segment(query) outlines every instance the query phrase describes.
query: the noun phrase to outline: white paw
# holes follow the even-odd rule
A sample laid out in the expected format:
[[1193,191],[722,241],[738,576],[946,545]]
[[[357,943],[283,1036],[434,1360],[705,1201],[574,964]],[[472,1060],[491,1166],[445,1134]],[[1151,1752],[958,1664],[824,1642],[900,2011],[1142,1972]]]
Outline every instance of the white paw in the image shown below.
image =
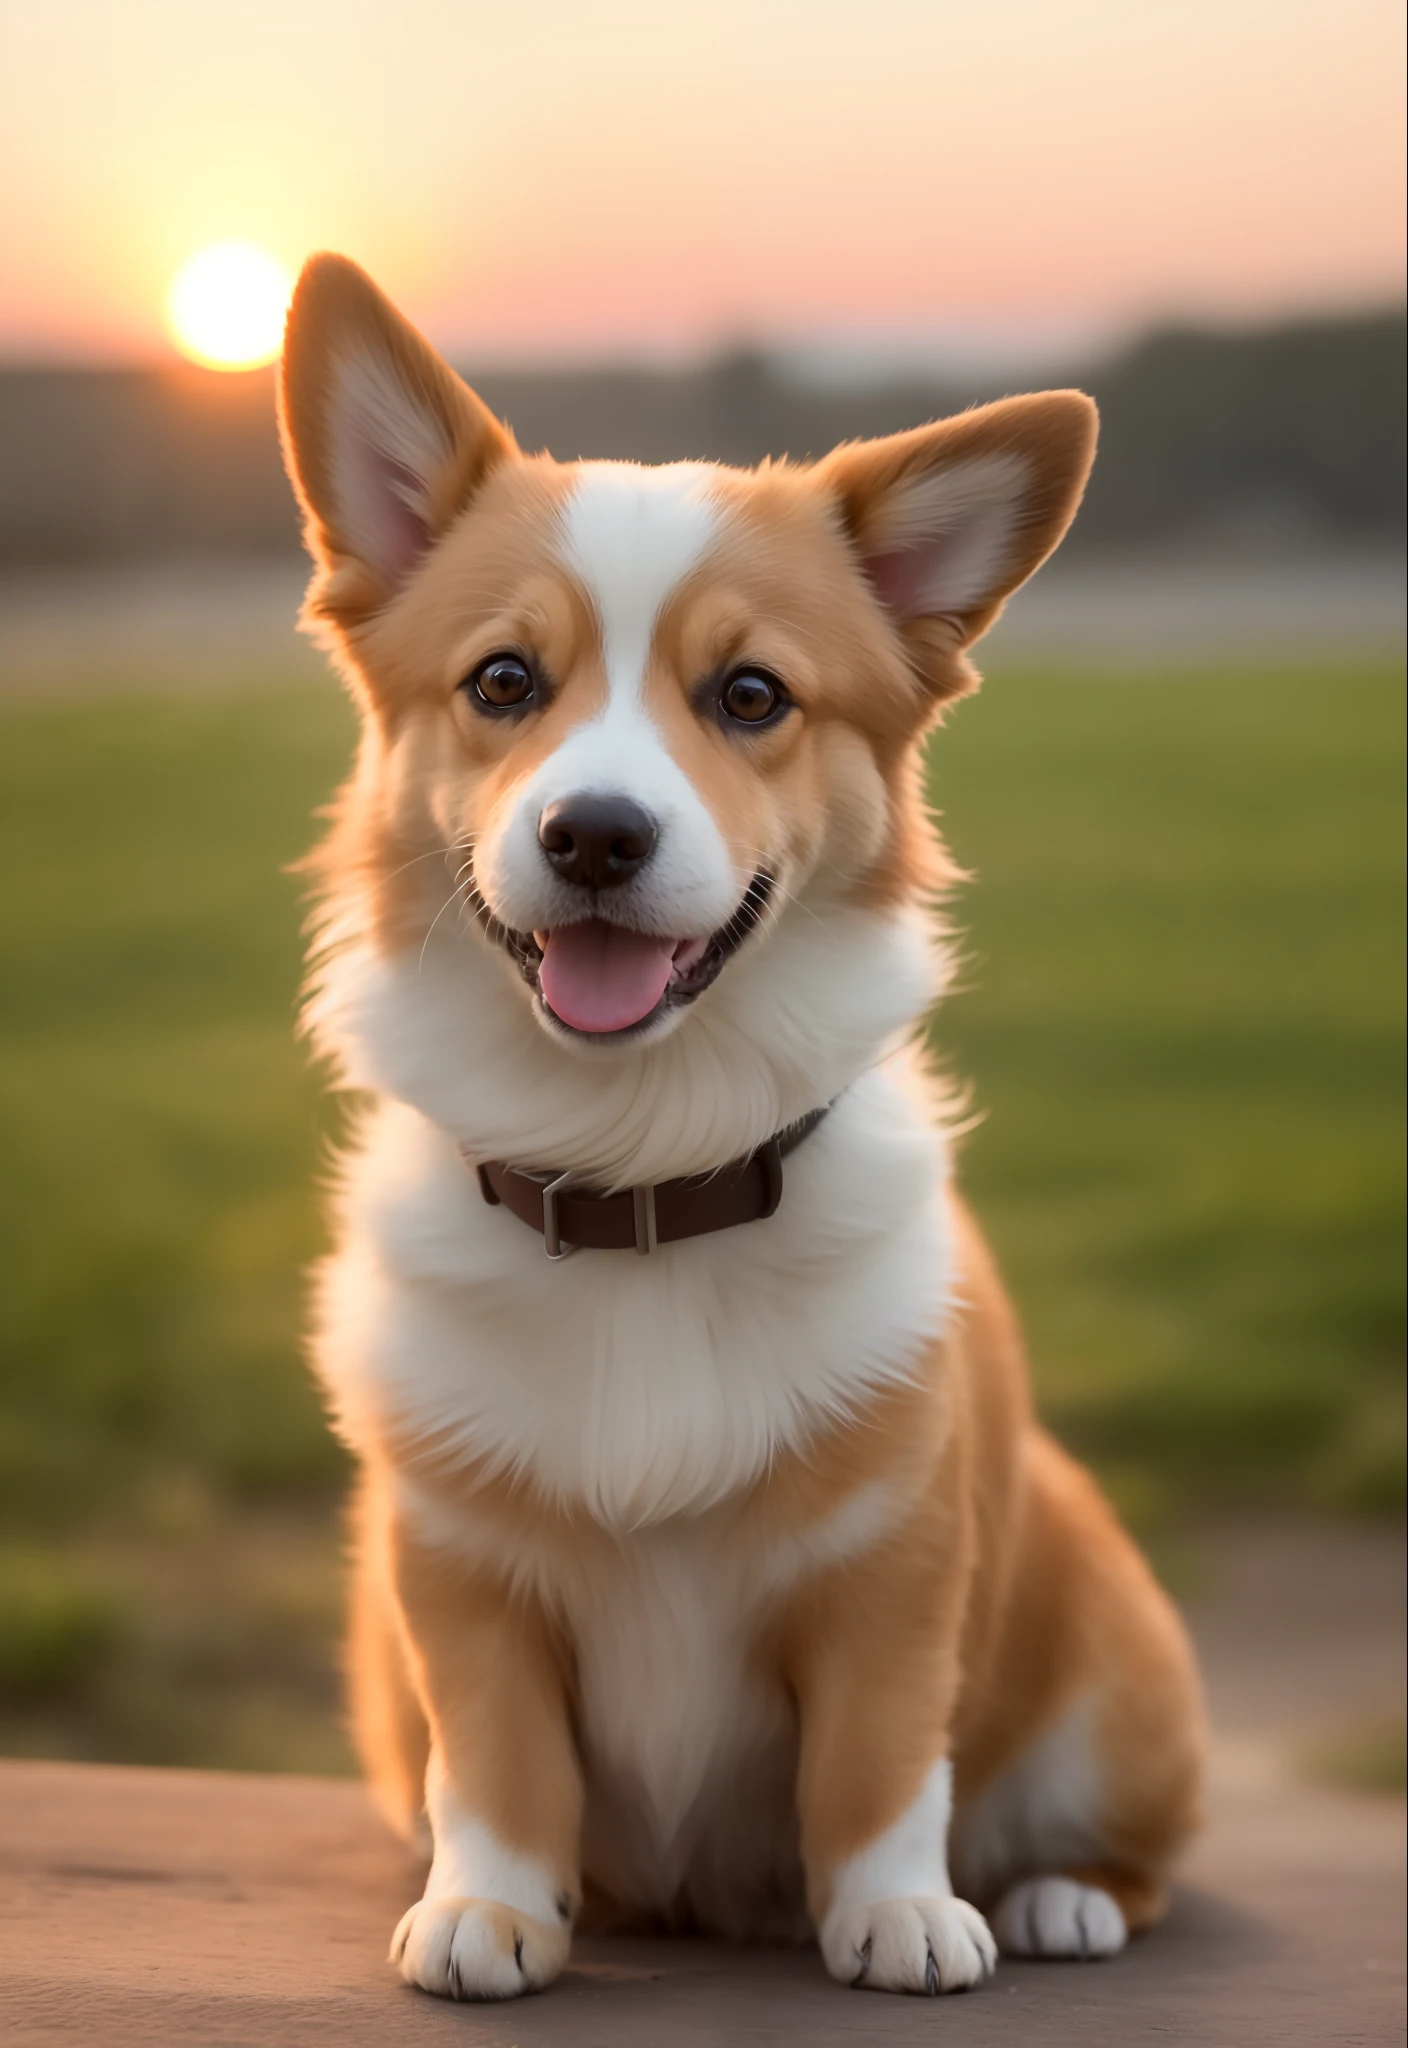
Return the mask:
[[1128,1930],[1120,1907],[1107,1891],[1062,1876],[1045,1876],[1022,1882],[1007,1892],[993,1915],[993,1929],[1003,1954],[1033,1957],[1060,1957],[1087,1960],[1113,1955],[1125,1946]]
[[551,1926],[494,1901],[452,1897],[420,1901],[403,1916],[391,1943],[390,1959],[406,1981],[435,1994],[458,2000],[502,2000],[543,1988],[559,1974],[570,1950],[570,1925]]
[[899,1897],[864,1906],[851,1906],[826,1918],[819,1940],[827,1967],[834,1978],[857,1987],[932,1995],[970,1988],[994,1970],[997,1950],[984,1919],[972,1906],[954,1897]]

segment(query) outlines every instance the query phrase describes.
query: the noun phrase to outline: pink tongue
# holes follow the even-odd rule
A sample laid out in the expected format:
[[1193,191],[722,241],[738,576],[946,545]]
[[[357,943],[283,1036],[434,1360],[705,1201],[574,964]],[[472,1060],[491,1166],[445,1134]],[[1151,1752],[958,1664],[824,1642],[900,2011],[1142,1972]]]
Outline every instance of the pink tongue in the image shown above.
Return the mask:
[[550,930],[538,975],[542,993],[555,1015],[570,1026],[584,1032],[608,1032],[626,1029],[653,1011],[670,979],[675,940],[635,933],[595,919]]

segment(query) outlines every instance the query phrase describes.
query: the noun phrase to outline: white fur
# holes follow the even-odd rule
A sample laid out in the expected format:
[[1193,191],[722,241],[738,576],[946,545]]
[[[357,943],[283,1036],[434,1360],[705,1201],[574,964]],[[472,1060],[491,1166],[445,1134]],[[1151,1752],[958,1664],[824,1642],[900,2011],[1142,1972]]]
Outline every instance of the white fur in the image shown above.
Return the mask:
[[426,1807],[434,1842],[434,1855],[424,1894],[426,1899],[467,1898],[492,1901],[550,1924],[569,1915],[572,1901],[563,1891],[561,1879],[535,1858],[520,1854],[503,1843],[486,1824],[465,1810],[455,1796],[439,1752],[432,1752],[426,1780]]
[[611,914],[621,924],[678,938],[706,938],[732,917],[757,862],[749,858],[736,867],[716,822],[667,747],[642,698],[656,619],[678,583],[696,566],[717,532],[719,515],[710,494],[708,469],[687,464],[650,470],[626,464],[585,464],[562,512],[564,557],[593,604],[598,620],[607,689],[600,714],[582,722],[540,766],[475,851],[476,880],[487,902],[505,925],[524,932],[581,918],[581,893],[558,878],[538,844],[539,819],[548,804],[579,794],[621,794],[643,805],[659,832],[654,856],[638,878],[612,891]]
[[965,459],[922,473],[894,488],[876,509],[867,543],[877,553],[913,556],[915,572],[902,613],[908,617],[958,615],[980,606],[1005,589],[1024,512],[1030,473],[1028,461],[1013,452]]
[[[585,1861],[629,1901],[669,1911],[682,1885],[709,1923],[740,1935],[805,1931],[795,1835],[795,1724],[786,1698],[759,1685],[750,1651],[769,1609],[804,1573],[861,1553],[884,1535],[900,1505],[883,1486],[860,1488],[825,1521],[765,1547],[733,1530],[739,1499],[777,1456],[912,1372],[943,1322],[955,1283],[943,1194],[948,1162],[908,1056],[889,1050],[936,985],[936,962],[923,918],[838,910],[819,898],[787,909],[763,944],[743,949],[676,1036],[592,1065],[567,1056],[526,1019],[522,988],[471,934],[436,933],[421,962],[350,948],[327,964],[314,1025],[350,1079],[381,1094],[347,1168],[339,1251],[321,1276],[316,1355],[344,1435],[358,1448],[423,1438],[516,1475],[611,1534],[568,1569],[545,1542],[508,1548],[472,1505],[429,1513],[402,1454],[424,1534],[455,1548],[493,1547],[499,1566],[558,1613],[577,1658],[586,1772]],[[648,1259],[589,1251],[553,1266],[536,1235],[503,1209],[487,1207],[461,1153],[579,1167],[618,1184],[710,1168],[739,1155],[803,1109],[836,1096],[830,1115],[785,1162],[783,1205],[769,1221],[661,1248]]]
[[828,1969],[836,1980],[859,1988],[931,1995],[968,1989],[993,1972],[997,1950],[985,1921],[975,1908],[958,1897],[906,1896],[890,1898],[826,1921],[819,1942]]
[[[667,1908],[693,1874],[696,1905],[736,1935],[774,1931],[756,1925],[757,1901],[794,1873],[776,1868],[778,1846],[792,1843],[787,1820],[795,1776],[795,1740],[789,1705],[781,1687],[759,1675],[748,1652],[766,1610],[749,1579],[747,1554],[723,1532],[675,1522],[623,1542],[599,1573],[585,1574],[567,1591],[567,1620],[577,1652],[578,1698],[590,1779],[583,1848],[588,1865],[615,1895],[641,1907]],[[710,1871],[727,1867],[728,1885],[712,1886]]]
[[947,1841],[952,1805],[952,1765],[946,1758],[935,1761],[912,1805],[889,1829],[841,1865],[834,1878],[827,1917],[897,1896],[924,1895],[947,1898],[952,1892],[947,1859]]
[[388,358],[360,351],[337,362],[330,401],[329,444],[332,490],[347,548],[393,581],[410,568],[427,543],[434,485],[453,452],[442,421],[401,380]]
[[[391,1958],[406,1980],[438,1995],[472,1999],[507,1999],[548,1983],[566,1960],[575,1897],[561,1879],[537,1859],[513,1850],[456,1799],[440,1753],[433,1748],[426,1779],[426,1806],[434,1843],[434,1857],[422,1899],[404,1915],[392,1940]],[[510,1925],[496,1924],[494,1908],[506,1910]]]
[[954,1897],[948,1869],[947,1840],[952,1800],[952,1768],[945,1758],[934,1763],[912,1804],[891,1827],[839,1866],[819,1932],[822,1954],[832,1974],[841,1981],[889,1990],[944,1991],[968,1987],[994,1968],[995,1949],[987,1927],[975,1909]]
[[[415,957],[384,958],[366,944],[345,944],[326,961],[309,1019],[348,1082],[383,1098],[347,1171],[341,1251],[323,1275],[318,1359],[346,1436],[369,1450],[390,1426],[532,1479],[548,1494],[619,1529],[701,1508],[756,1481],[774,1457],[908,1373],[942,1325],[951,1283],[943,1198],[945,1147],[898,1063],[876,1067],[937,991],[939,962],[921,912],[882,916],[829,903],[821,887],[786,907],[764,939],[742,948],[675,1035],[586,1061],[527,1022],[523,987],[505,957],[445,921]],[[835,1097],[832,1114],[786,1162],[779,1214],[726,1235],[663,1246],[647,1261],[594,1252],[551,1266],[539,1239],[506,1210],[487,1207],[459,1154],[581,1171],[597,1185],[618,1186],[714,1169],[754,1148],[776,1129]],[[690,472],[659,488],[610,470],[572,546],[594,569],[622,716],[644,718],[629,686],[653,612],[706,530]],[[616,556],[640,523],[654,535],[656,583],[633,626],[618,602]],[[659,531],[644,518],[658,492]]]
[[[400,1503],[432,1541],[462,1551],[488,1550],[514,1583],[546,1601],[573,1648],[585,1773],[584,1864],[624,1900],[669,1913],[684,1894],[709,1923],[740,1935],[804,1931],[795,1819],[796,1716],[778,1681],[760,1679],[753,1650],[771,1609],[802,1576],[877,1543],[903,1506],[884,1485],[862,1487],[818,1525],[763,1543],[740,1523],[747,1495],[776,1460],[914,1373],[943,1326],[956,1283],[945,1203],[946,1149],[903,1041],[940,986],[941,963],[922,912],[859,911],[829,898],[824,874],[737,955],[673,1034],[583,1058],[533,1025],[512,963],[446,919],[418,952],[389,958],[347,929],[324,960],[309,1019],[347,1082],[377,1097],[344,1172],[338,1251],[320,1274],[315,1352],[342,1433],[355,1448],[398,1461]],[[485,853],[480,886],[510,924],[549,922],[514,891],[546,888],[535,829],[546,794],[616,786],[648,803],[664,826],[649,921],[654,929],[714,929],[742,891],[716,827],[650,721],[641,687],[658,609],[708,544],[716,516],[698,473],[592,469],[564,511],[564,549],[601,617],[605,708],[570,736],[519,800],[512,830]],[[588,1251],[552,1265],[537,1234],[484,1199],[462,1154],[579,1171],[596,1185],[619,1186],[719,1168],[814,1106],[831,1113],[785,1163],[782,1205],[772,1219],[636,1256]],[[452,1922],[444,1886],[495,1884],[527,1913],[547,1879],[511,1865],[445,1801],[434,1793],[435,1873],[421,1919],[406,1924],[404,1970],[443,1989],[461,1957],[497,1987],[507,1968],[480,1922]],[[576,1555],[545,1530],[510,1547],[484,1511],[416,1483],[415,1446],[433,1442],[437,1457],[515,1477],[595,1529]],[[926,1890],[918,1968],[935,1952],[946,1984],[982,1968],[984,1930],[967,1908]]]
[[[733,1617],[765,1609],[809,1575],[864,1555],[894,1526],[905,1498],[891,1483],[879,1479],[861,1484],[824,1518],[802,1528],[775,1531],[765,1545],[754,1530],[740,1546],[729,1523],[716,1515],[678,1520],[665,1525],[692,1606],[712,1604],[721,1576],[729,1579]],[[529,1590],[556,1613],[584,1607],[593,1595],[580,1589],[576,1573],[597,1571],[573,1552],[574,1570],[564,1571],[560,1546],[551,1538],[536,1541],[531,1526],[516,1530],[514,1559],[504,1559],[502,1525],[497,1516],[478,1507],[472,1497],[449,1501],[404,1470],[395,1475],[394,1493],[398,1508],[424,1544],[479,1565],[490,1559],[521,1590]],[[657,1540],[661,1532],[644,1527],[616,1535],[634,1554]],[[696,1571],[708,1581],[700,1588],[691,1583]]]
[[391,1946],[391,1959],[407,1982],[435,1994],[459,2000],[504,2000],[543,1988],[557,1976],[566,1960],[568,1943],[561,1929],[548,1928],[525,1917],[512,1930],[512,1943],[504,1941],[502,1928],[495,1925],[493,1908],[484,1902],[460,1899],[424,1900],[411,1907],[398,1925]]
[[1003,1954],[1093,1960],[1115,1954],[1126,1945],[1127,1929],[1123,1913],[1114,1898],[1102,1889],[1065,1877],[1049,1875],[1027,1880],[1009,1890],[993,1914],[993,1929]]
[[911,1123],[903,1095],[883,1073],[859,1079],[785,1167],[785,1197],[777,1216],[718,1238],[667,1244],[646,1260],[587,1252],[554,1266],[538,1238],[504,1208],[488,1208],[452,1142],[422,1117],[388,1104],[372,1118],[346,1194],[343,1249],[323,1275],[319,1360],[348,1441],[369,1451],[386,1429],[533,1480],[545,1493],[618,1529],[700,1509],[759,1480],[774,1457],[908,1376],[943,1321],[950,1290],[939,1140]]
[[651,468],[625,463],[595,462],[581,465],[563,513],[566,558],[593,601],[601,631],[605,664],[612,698],[627,703],[639,698],[656,619],[674,588],[699,563],[720,525],[713,470],[707,465],[683,463]]
[[588,1783],[585,1843],[587,1865],[619,1898],[646,1910],[666,1907],[687,1884],[695,1909],[735,1936],[796,1936],[806,1931],[792,1817],[797,1759],[794,1717],[779,1681],[763,1677],[750,1650],[778,1601],[809,1574],[862,1554],[883,1536],[908,1502],[884,1481],[864,1484],[815,1525],[765,1538],[730,1506],[674,1520],[583,1550],[551,1539],[516,1543],[513,1560],[505,1558],[502,1524],[470,1502],[455,1504],[402,1477],[397,1502],[424,1541],[478,1564],[489,1558],[554,1613],[575,1648],[578,1725]]
[[[788,905],[763,943],[746,946],[688,1015],[688,1030],[662,1041],[613,1048],[610,1059],[584,1060],[528,1023],[523,987],[510,963],[443,918],[420,951],[388,959],[363,943],[347,943],[325,959],[307,1015],[318,1050],[335,1062],[347,1084],[411,1104],[476,1157],[577,1169],[607,1187],[709,1170],[754,1148],[776,1129],[837,1095],[885,1054],[940,990],[943,965],[919,912],[887,917],[833,906],[811,891],[800,904]],[[887,1095],[891,1107],[875,1136],[885,1154],[895,1142],[929,1153],[928,1111],[919,1099]],[[810,1138],[785,1171],[801,1171],[815,1141]]]
[[1101,1828],[1101,1785],[1094,1727],[1095,1699],[1085,1694],[958,1817],[953,1856],[964,1887],[989,1897],[1007,1884],[1030,1873],[1097,1861],[1104,1852]]

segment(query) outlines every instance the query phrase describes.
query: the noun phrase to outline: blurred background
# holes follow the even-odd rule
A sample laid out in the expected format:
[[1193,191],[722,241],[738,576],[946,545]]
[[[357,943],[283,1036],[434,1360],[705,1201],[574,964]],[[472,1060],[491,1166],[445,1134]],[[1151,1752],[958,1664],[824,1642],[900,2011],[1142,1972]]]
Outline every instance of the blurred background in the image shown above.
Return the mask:
[[294,1042],[301,905],[288,871],[349,760],[351,711],[292,627],[304,573],[273,428],[271,369],[290,274],[323,245],[360,259],[532,446],[567,456],[798,458],[1012,391],[1078,382],[1101,401],[1102,448],[1087,506],[1062,556],[1014,604],[985,649],[986,684],[932,747],[933,792],[961,865],[965,972],[935,1034],[980,1111],[963,1170],[1027,1321],[1043,1413],[1096,1466],[1195,1621],[1222,1727],[1271,1729],[1297,1766],[1369,1788],[1403,1784],[1404,16],[1396,0],[865,0],[522,0],[512,9],[411,0],[256,0],[230,14],[175,2],[0,4],[0,1014],[0,1750],[253,1768],[347,1769],[335,1682],[342,1464],[299,1359],[300,1271],[322,1242],[315,1181],[339,1118]]

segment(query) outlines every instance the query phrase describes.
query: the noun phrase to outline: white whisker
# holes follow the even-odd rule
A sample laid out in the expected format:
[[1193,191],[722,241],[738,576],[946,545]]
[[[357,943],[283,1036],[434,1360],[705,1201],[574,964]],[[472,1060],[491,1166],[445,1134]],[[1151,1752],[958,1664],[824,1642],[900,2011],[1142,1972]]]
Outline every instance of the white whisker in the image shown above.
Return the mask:
[[414,865],[431,858],[447,858],[453,853],[472,849],[473,841],[454,842],[447,846],[433,848],[412,857],[391,871],[386,878],[390,882]]
[[417,973],[422,970],[426,951],[434,931],[445,911],[452,903],[463,902],[461,890],[457,886],[447,898],[436,915],[427,931],[419,956]]
[[785,887],[766,865],[771,856],[767,850],[731,839],[726,842],[731,851],[749,855],[763,865],[764,871],[768,873],[773,894],[784,901],[793,905],[810,917],[835,941],[835,935],[826,921],[822,918],[793,891]]

